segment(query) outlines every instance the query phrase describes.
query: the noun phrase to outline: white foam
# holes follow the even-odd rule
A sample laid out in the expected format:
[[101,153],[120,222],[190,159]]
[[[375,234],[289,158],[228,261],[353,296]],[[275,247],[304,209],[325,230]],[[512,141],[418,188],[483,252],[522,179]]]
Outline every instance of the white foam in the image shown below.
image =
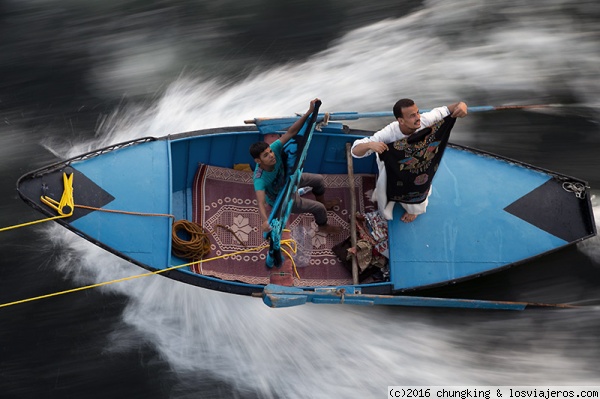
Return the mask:
[[[445,318],[444,313],[414,312],[404,310],[311,305],[275,311],[264,306],[260,300],[203,290],[157,276],[105,287],[131,298],[122,319],[150,340],[179,374],[209,373],[242,389],[251,389],[265,396],[326,398],[384,396],[387,385],[555,384],[597,385],[597,371],[565,351],[573,345],[568,323],[581,315],[498,316],[494,314],[468,318],[461,312]],[[553,91],[553,81],[569,75],[569,80],[561,81],[583,101],[591,101],[598,91],[597,67],[600,56],[595,49],[597,39],[568,24],[548,23],[541,10],[514,0],[499,5],[474,1],[427,1],[425,9],[407,17],[382,21],[349,33],[325,51],[304,62],[261,71],[239,83],[225,87],[210,78],[182,78],[172,83],[153,105],[120,109],[100,126],[97,140],[57,150],[67,156],[109,144],[149,135],[157,136],[202,128],[240,124],[245,119],[259,116],[288,115],[306,110],[309,100],[318,96],[323,100],[323,111],[387,111],[399,97],[414,97],[422,108],[450,103],[476,93],[483,93],[486,100],[508,102],[543,102]],[[52,237],[69,254],[60,267],[78,282],[100,282],[141,271],[69,233],[56,230]],[[499,12],[502,22],[493,29],[469,33],[478,17]],[[96,78],[110,82],[110,70]],[[554,1],[557,7],[566,2]]]

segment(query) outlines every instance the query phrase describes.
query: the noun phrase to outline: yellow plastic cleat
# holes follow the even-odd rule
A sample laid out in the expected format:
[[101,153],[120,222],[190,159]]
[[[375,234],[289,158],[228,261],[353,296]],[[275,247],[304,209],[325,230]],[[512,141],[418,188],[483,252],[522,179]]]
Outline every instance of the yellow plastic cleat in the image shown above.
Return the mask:
[[65,217],[69,217],[73,214],[75,206],[74,204],[73,189],[73,173],[69,173],[63,172],[63,179],[64,189],[60,201],[57,201],[47,196],[41,196],[41,201],[53,209],[57,211],[58,214]]

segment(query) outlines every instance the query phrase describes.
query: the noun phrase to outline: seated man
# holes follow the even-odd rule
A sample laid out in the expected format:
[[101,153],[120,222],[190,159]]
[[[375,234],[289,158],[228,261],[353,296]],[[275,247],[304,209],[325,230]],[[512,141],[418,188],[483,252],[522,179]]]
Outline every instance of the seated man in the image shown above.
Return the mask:
[[[286,133],[270,145],[264,142],[258,142],[251,145],[249,150],[256,163],[253,179],[259,210],[262,220],[262,230],[266,232],[270,231],[269,216],[267,209],[267,204],[273,206],[279,193],[285,184],[285,167],[282,158],[283,146],[298,133],[314,109],[317,99],[311,101],[308,111],[289,128]],[[324,195],[325,189],[323,177],[318,174],[302,173],[299,187],[311,187],[317,201],[302,197],[296,193],[292,208],[292,213],[312,213],[320,231],[329,234],[334,234],[339,232],[341,228],[327,224],[327,210],[336,205],[335,201],[325,202]]]
[[[422,114],[412,99],[401,99],[394,106],[393,111],[397,121],[391,123],[371,136],[355,141],[352,147],[352,155],[356,158],[361,158],[376,152],[378,156],[379,175],[376,188],[376,194],[379,210],[386,219],[391,220],[394,203],[399,201],[405,210],[401,220],[408,223],[414,221],[419,214],[425,213],[431,191],[431,183],[444,150],[454,121],[449,121],[442,129],[444,118],[454,118],[467,116],[467,105],[463,102],[437,108]],[[389,177],[395,184],[388,186],[389,181],[384,160],[390,168],[393,164],[394,176]],[[394,155],[385,153],[392,148]]]

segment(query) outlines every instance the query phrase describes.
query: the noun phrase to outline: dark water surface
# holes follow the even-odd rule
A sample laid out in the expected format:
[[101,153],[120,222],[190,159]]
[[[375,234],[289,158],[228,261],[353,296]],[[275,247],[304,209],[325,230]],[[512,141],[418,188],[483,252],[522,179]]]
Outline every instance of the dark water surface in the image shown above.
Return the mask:
[[[463,99],[471,105],[532,104],[563,104],[545,111],[507,111],[469,115],[452,134],[454,141],[587,180],[596,196],[600,191],[600,132],[598,119],[600,84],[600,7],[596,1],[553,0],[534,6],[528,1],[511,0],[501,3],[459,0],[411,2],[387,1],[368,4],[354,0],[250,1],[136,1],[2,0],[0,4],[0,177],[0,226],[8,226],[40,218],[19,199],[14,187],[19,175],[58,159],[116,142],[210,127],[238,124],[254,116],[287,115],[304,110],[309,99],[320,96],[325,111],[386,111],[400,97],[413,97],[423,109]],[[266,308],[259,300],[202,290],[160,277],[149,278],[0,308],[0,398],[209,398],[232,397],[288,398],[384,397],[387,385],[600,385],[600,314],[597,307],[571,311],[536,310],[519,313],[446,310],[309,306],[281,311]],[[141,271],[51,224],[0,233],[0,304],[136,274]],[[457,289],[483,298],[597,304],[600,299],[600,239],[594,238],[579,245]],[[593,199],[596,218],[600,220],[598,198]],[[388,121],[367,121],[373,128]]]

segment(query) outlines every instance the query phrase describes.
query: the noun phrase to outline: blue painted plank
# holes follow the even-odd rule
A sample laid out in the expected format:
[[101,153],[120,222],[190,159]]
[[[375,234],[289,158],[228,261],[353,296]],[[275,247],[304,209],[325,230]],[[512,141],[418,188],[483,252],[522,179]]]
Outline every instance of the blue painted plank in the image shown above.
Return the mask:
[[296,306],[311,302],[317,304],[342,304],[368,306],[380,305],[416,307],[437,307],[479,309],[514,310],[524,310],[528,304],[524,302],[491,301],[481,300],[404,296],[373,295],[363,294],[351,287],[332,287],[313,291],[292,287],[287,287],[270,284],[265,287],[263,293],[263,300],[266,305],[276,308]]
[[406,224],[399,220],[404,211],[398,204],[394,210],[394,220],[389,223],[391,279],[396,290],[425,286],[487,272],[493,269],[516,262],[565,245],[565,241],[546,232],[503,210],[508,205],[548,181],[551,177],[545,173],[524,168],[492,157],[479,155],[460,149],[448,148],[433,182],[433,188],[426,214],[419,216],[414,222]]
[[[73,164],[73,167],[83,173],[103,189],[115,197],[115,200],[105,206],[106,209],[134,212],[171,214],[170,196],[170,178],[168,141],[160,140],[142,145],[133,146],[110,152],[97,157]],[[171,220],[165,217],[151,217],[116,214],[95,211],[73,222],[73,226],[114,249],[132,258],[156,268],[168,267],[170,258]],[[142,192],[145,195],[134,195]]]

